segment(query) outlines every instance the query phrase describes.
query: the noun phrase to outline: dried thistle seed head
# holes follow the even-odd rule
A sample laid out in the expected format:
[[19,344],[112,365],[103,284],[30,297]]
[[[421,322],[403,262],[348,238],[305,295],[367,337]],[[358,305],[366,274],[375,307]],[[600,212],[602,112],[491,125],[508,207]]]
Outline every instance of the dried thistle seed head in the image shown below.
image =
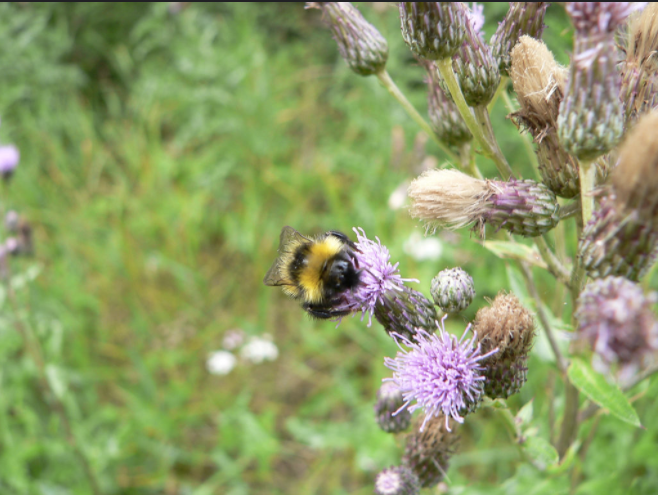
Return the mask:
[[396,466],[385,469],[377,475],[375,482],[375,495],[418,495],[420,490],[418,477],[406,466]]
[[425,173],[411,183],[408,194],[412,202],[411,215],[426,221],[429,229],[444,228],[459,228],[473,223],[476,231],[483,237],[485,224],[491,224],[495,229],[504,228],[512,233],[531,237],[540,235],[555,227],[559,220],[559,207],[555,194],[542,184],[527,180],[523,181],[511,180],[507,182],[479,180],[453,170],[433,170]]
[[499,65],[500,74],[510,76],[511,58],[511,52],[514,47],[522,36],[526,36],[540,39],[544,28],[544,17],[548,3],[546,2],[510,2],[510,7],[504,19],[499,25],[497,30],[491,39],[489,44],[493,50],[493,54]]
[[457,2],[401,2],[399,6],[402,34],[403,38],[416,56],[429,60],[442,60],[452,57],[462,44],[465,36],[466,15],[463,4]]
[[385,39],[373,25],[366,21],[358,9],[348,2],[307,2],[307,8],[318,8],[322,10],[343,58],[354,72],[360,75],[365,76],[376,74],[384,69],[388,58],[388,45]]
[[405,430],[409,427],[411,420],[411,414],[406,408],[401,410],[404,403],[402,393],[399,387],[392,382],[388,381],[383,383],[377,393],[377,401],[374,408],[377,422],[382,430],[389,433],[397,433]]
[[611,180],[619,208],[627,212],[633,209],[637,211],[641,221],[650,222],[658,229],[658,110],[642,116],[628,134],[620,149],[618,164],[611,176]]
[[658,106],[658,3],[651,2],[640,12],[636,12],[631,16],[624,49],[626,56],[624,61],[621,65],[621,98],[625,105],[627,122],[635,120],[637,116]]
[[453,421],[449,429],[443,419],[438,417],[428,420],[423,431],[419,428],[422,418],[417,418],[412,431],[407,437],[403,459],[403,465],[408,466],[419,479],[421,487],[425,488],[437,485],[446,475],[449,465],[449,459],[454,453],[460,437],[456,434],[457,426]]
[[448,269],[442,271],[432,279],[431,286],[431,294],[436,305],[446,313],[457,313],[467,308],[473,300],[475,296],[474,282],[471,276],[461,268],[457,267],[456,268]]
[[488,352],[498,347],[498,352],[492,355],[483,362],[484,369],[483,373],[486,378],[484,389],[485,394],[491,398],[506,398],[513,394],[518,392],[527,379],[527,358],[533,343],[535,324],[532,314],[522,306],[517,297],[512,294],[501,293],[495,298],[490,307],[484,307],[478,311],[473,327],[478,339],[481,349]]
[[473,11],[467,11],[467,20],[465,24],[466,35],[465,40],[453,57],[453,69],[462,91],[465,100],[469,106],[486,105],[493,97],[500,82],[500,73],[491,49],[484,41],[478,27],[479,21]]
[[511,52],[511,65],[510,74],[518,100],[521,106],[520,110],[512,114],[513,121],[519,126],[528,130],[532,135],[537,146],[538,163],[543,183],[558,196],[572,198],[580,193],[580,188],[577,159],[566,152],[560,144],[557,134],[557,122],[560,104],[563,98],[568,71],[556,62],[553,55],[544,43],[529,36],[521,36],[519,42]]
[[575,317],[578,321],[580,334],[589,341],[605,367],[618,362],[622,368],[626,368],[630,371],[635,371],[649,354],[658,348],[658,322],[651,308],[658,300],[658,295],[654,293],[645,294],[640,286],[621,277],[609,277],[588,283],[579,296]]
[[472,140],[472,136],[465,123],[455,104],[442,87],[437,67],[433,61],[425,61],[418,59],[426,70],[428,75],[427,81],[428,85],[428,112],[433,129],[438,138],[448,145],[458,147]]

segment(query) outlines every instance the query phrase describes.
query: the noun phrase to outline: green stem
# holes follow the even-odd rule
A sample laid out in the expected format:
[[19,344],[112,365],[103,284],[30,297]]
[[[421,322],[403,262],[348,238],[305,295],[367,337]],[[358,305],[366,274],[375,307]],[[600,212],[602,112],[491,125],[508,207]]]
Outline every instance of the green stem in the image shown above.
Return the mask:
[[430,126],[407,99],[391,78],[386,70],[382,70],[376,74],[381,83],[388,91],[401,105],[412,119],[417,123],[426,134],[434,140],[434,141],[455,165],[461,163],[459,157],[444,143],[438,138]]
[[[521,133],[521,137],[526,154],[532,165],[537,174],[539,174],[539,168],[537,156],[534,148],[531,136],[529,133]],[[509,112],[512,113],[519,109],[515,107],[508,93],[506,91],[502,93],[502,97]]]
[[501,76],[500,83],[492,99],[487,106],[487,110],[490,112],[492,111],[498,98],[503,94],[507,94],[506,90],[509,79],[507,76]]
[[495,137],[488,112],[485,105],[473,107],[474,114],[477,122],[484,129],[487,140],[490,146],[490,157],[495,163],[499,172],[504,180],[508,180],[509,178],[514,176],[513,172],[510,166],[502,152]]
[[[448,58],[447,59],[435,61],[441,75],[446,83],[456,105],[464,121],[474,137],[480,145],[485,155],[492,159],[495,163],[502,177],[506,180],[512,175],[511,169],[501,152],[495,140],[491,141],[493,134],[489,135],[490,127],[488,116],[479,123],[465,100],[458,82],[455,76],[452,66],[452,60]],[[481,109],[486,113],[486,107]]]
[[461,146],[460,150],[461,164],[462,168],[468,172],[472,176],[478,179],[484,179],[476,164],[473,156],[470,151],[471,151],[471,145],[469,141]]
[[563,458],[576,436],[578,428],[578,415],[579,395],[578,391],[565,374],[564,376],[565,392],[565,407],[560,435],[557,446],[557,450],[561,458]]
[[579,169],[581,196],[582,214],[583,226],[587,224],[593,213],[594,207],[594,198],[592,194],[595,184],[596,168],[594,162],[581,160]]
[[550,272],[555,276],[557,280],[561,282],[568,287],[570,287],[570,273],[562,264],[555,254],[551,250],[548,245],[546,238],[546,233],[543,236],[537,237],[534,240],[543,259],[546,263]]

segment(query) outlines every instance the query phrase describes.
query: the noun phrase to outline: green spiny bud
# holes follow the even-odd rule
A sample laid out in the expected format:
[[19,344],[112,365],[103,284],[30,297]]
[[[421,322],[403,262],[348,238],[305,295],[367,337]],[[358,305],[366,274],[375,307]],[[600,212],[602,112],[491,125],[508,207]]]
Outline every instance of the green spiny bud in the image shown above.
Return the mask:
[[465,100],[469,106],[476,106],[485,105],[491,101],[500,83],[500,74],[491,49],[483,40],[480,32],[476,31],[473,25],[473,21],[470,17],[466,23],[466,36],[465,41],[453,57],[453,69],[462,91]]
[[435,306],[422,294],[404,285],[400,290],[394,290],[386,292],[381,303],[375,307],[374,316],[389,334],[394,332],[411,340],[417,328],[421,328],[430,333],[434,333],[436,329],[436,322],[439,318]]
[[440,140],[449,145],[457,147],[472,140],[472,136],[462,117],[448,92],[442,88],[440,77],[436,66],[434,62],[421,60],[421,64],[426,68],[428,75],[428,111],[433,130]]
[[658,125],[658,112],[654,111],[643,116],[629,133],[619,151],[618,163],[611,176],[611,191],[602,198],[600,205],[584,228],[579,245],[579,255],[586,270],[590,277],[622,276],[637,281],[653,263],[658,242],[658,141],[655,136]]
[[500,293],[494,300],[490,307],[484,307],[478,311],[473,328],[483,354],[497,348],[499,350],[481,363],[484,368],[482,374],[486,379],[484,383],[484,393],[491,398],[506,398],[518,392],[527,379],[527,358],[533,342],[535,324],[531,313],[521,305],[518,299],[512,294],[504,294]]
[[320,8],[326,16],[334,38],[338,45],[341,55],[355,73],[364,76],[372,75],[384,70],[388,56],[388,45],[385,39],[373,25],[367,22],[358,9],[348,2],[307,2],[308,8]]
[[452,57],[462,44],[465,36],[466,14],[461,3],[457,2],[401,2],[399,6],[402,35],[405,41],[410,47],[414,54],[421,58],[429,60],[442,60]]
[[461,268],[457,267],[456,268],[448,269],[442,271],[431,280],[431,293],[435,303],[440,308],[447,313],[457,313],[467,308],[473,300],[475,296],[474,282],[471,276]]
[[522,35],[526,35],[535,38],[540,39],[544,28],[544,18],[548,2],[510,2],[510,7],[504,19],[499,25],[497,30],[491,39],[489,43],[493,50],[494,58],[498,61],[500,73],[508,77],[511,64],[511,52],[513,48],[517,43]]
[[405,450],[403,458],[403,465],[409,467],[419,479],[422,488],[436,486],[445,476],[449,466],[449,460],[454,452],[459,439],[456,434],[457,424],[453,423],[448,431],[445,418],[438,415],[427,422],[423,431],[419,431],[422,418],[418,418],[412,432],[407,436]]
[[533,237],[543,234],[556,226],[559,220],[559,205],[554,193],[544,185],[530,180],[511,180],[507,182],[476,179],[455,170],[432,170],[426,172],[410,184],[408,195],[412,202],[411,215],[426,221],[429,229],[444,228],[459,228],[473,224],[476,231],[483,235],[485,225],[489,224],[497,229],[504,228],[514,234]]
[[418,478],[408,467],[402,466],[398,466],[385,469],[377,475],[375,482],[375,495],[418,495],[420,490]]
[[374,408],[377,422],[382,430],[389,433],[397,433],[405,430],[409,427],[411,420],[411,414],[407,408],[400,410],[405,402],[401,391],[395,383],[389,381],[383,383],[377,393],[377,401]]

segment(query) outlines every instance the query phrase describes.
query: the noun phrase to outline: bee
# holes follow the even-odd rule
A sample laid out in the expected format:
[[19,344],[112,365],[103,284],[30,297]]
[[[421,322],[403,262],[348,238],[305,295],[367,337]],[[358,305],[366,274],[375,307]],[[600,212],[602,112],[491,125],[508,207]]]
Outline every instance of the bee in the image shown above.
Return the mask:
[[351,311],[334,309],[343,301],[346,292],[356,287],[359,282],[360,271],[356,267],[355,255],[356,245],[344,234],[337,231],[329,231],[314,238],[305,237],[290,226],[282,228],[277,258],[264,278],[264,284],[270,286],[281,286],[284,292],[293,298],[301,301],[303,309],[315,318],[326,319],[343,316]]

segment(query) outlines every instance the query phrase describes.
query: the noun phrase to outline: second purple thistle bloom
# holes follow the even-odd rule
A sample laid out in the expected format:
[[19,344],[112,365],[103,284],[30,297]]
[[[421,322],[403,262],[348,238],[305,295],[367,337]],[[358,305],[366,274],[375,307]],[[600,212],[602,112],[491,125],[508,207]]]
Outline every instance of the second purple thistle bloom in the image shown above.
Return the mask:
[[417,409],[424,409],[425,419],[421,427],[421,432],[428,420],[441,414],[446,416],[446,428],[450,431],[448,420],[450,416],[459,423],[463,423],[463,415],[478,403],[482,394],[484,377],[479,373],[484,369],[479,362],[497,352],[497,348],[484,355],[480,354],[480,345],[474,346],[476,335],[469,339],[464,339],[470,328],[469,324],[460,340],[445,330],[444,317],[435,334],[430,334],[419,328],[413,342],[398,334],[393,334],[401,350],[395,358],[385,358],[385,365],[394,372],[392,380],[401,389],[405,403],[400,410],[407,408],[411,413]]

